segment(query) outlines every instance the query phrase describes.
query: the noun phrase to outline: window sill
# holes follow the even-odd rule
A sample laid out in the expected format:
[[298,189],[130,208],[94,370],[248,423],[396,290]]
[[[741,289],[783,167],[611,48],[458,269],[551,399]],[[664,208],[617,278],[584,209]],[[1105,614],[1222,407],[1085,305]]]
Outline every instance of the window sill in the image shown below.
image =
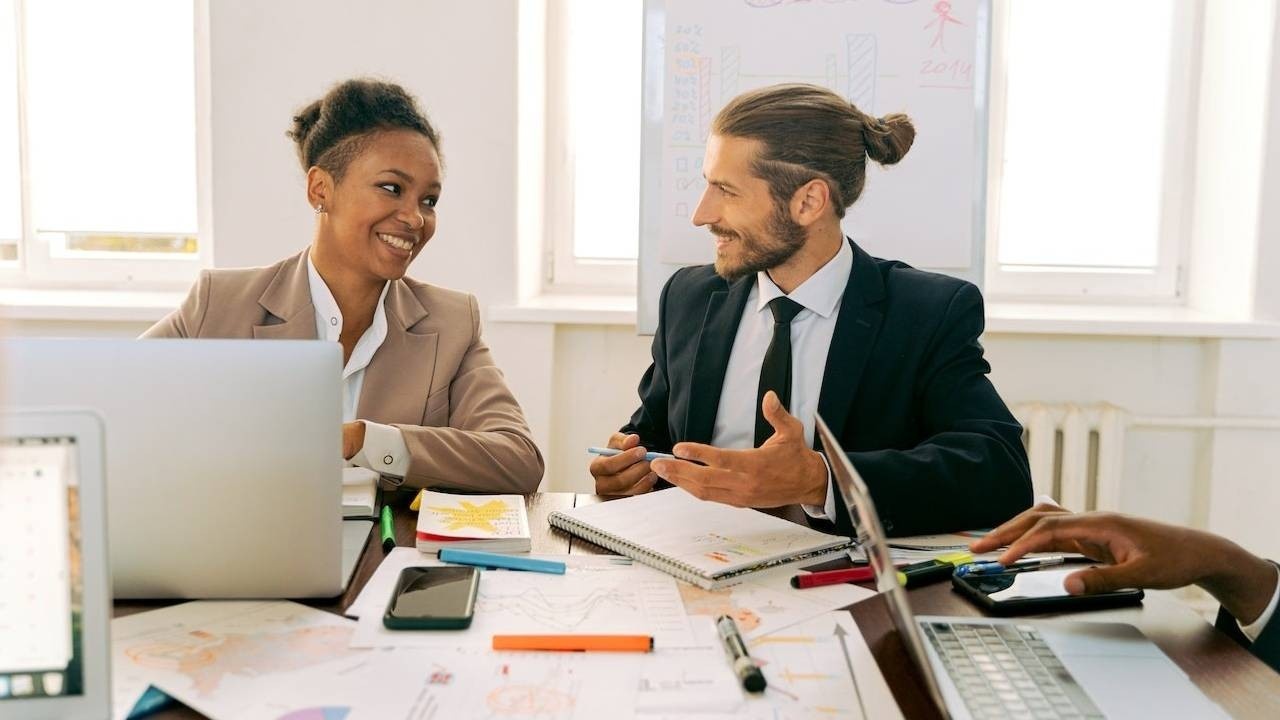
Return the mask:
[[[1280,322],[1222,316],[1177,306],[1066,304],[990,302],[986,305],[986,333],[991,334],[1027,334],[1261,339],[1280,338]],[[635,298],[630,296],[576,295],[541,295],[518,304],[494,307],[489,313],[489,321],[519,323],[615,325],[634,326],[636,321]]]
[[[1280,338],[1280,322],[1217,315],[1177,306],[1107,305],[990,302],[986,304],[987,334],[1023,334],[1261,339]],[[0,289],[0,320],[92,321],[105,322],[156,322],[182,303],[185,292],[27,289]],[[636,326],[636,301],[633,295],[539,295],[517,304],[492,307],[487,315],[490,322],[583,325]]]
[[187,292],[43,289],[0,289],[0,320],[98,321],[103,322],[155,322],[179,306]]
[[989,302],[986,306],[986,333],[991,334],[1024,334],[1122,336],[1261,339],[1280,338],[1280,323],[1208,313],[1180,306],[1067,304]]
[[636,325],[636,298],[634,294],[622,295],[546,294],[533,297],[514,305],[495,306],[488,312],[488,319],[493,322],[594,325]]

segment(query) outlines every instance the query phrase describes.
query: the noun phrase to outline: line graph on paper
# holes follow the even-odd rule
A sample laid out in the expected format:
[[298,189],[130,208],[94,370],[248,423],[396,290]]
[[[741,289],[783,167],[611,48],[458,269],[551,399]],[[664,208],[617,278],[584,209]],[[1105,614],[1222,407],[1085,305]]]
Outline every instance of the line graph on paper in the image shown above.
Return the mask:
[[491,634],[621,633],[653,634],[656,643],[676,646],[688,643],[691,630],[675,580],[666,575],[642,566],[569,567],[564,576],[508,571],[485,571],[481,579],[472,631],[487,637]]
[[545,627],[562,631],[578,631],[582,626],[590,623],[593,618],[633,614],[638,613],[640,600],[635,593],[613,587],[589,589],[585,594],[575,593],[550,593],[541,588],[528,588],[511,595],[496,594],[479,596],[477,606],[479,611],[522,616]]

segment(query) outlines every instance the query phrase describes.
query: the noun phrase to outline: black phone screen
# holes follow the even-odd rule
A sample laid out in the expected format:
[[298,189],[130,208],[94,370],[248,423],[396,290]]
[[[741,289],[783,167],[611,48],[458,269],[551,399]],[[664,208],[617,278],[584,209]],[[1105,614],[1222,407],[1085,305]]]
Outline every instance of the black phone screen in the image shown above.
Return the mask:
[[955,589],[993,614],[1001,615],[1037,612],[1086,610],[1137,603],[1143,599],[1143,591],[1136,589],[1128,589],[1105,593],[1082,595],[1069,595],[1063,585],[1066,576],[1082,568],[1076,567],[1041,570],[1018,571],[987,575],[952,576]]
[[472,611],[479,570],[471,567],[412,567],[403,569],[396,586],[392,601],[387,610],[388,615],[398,618],[457,618],[469,616]]

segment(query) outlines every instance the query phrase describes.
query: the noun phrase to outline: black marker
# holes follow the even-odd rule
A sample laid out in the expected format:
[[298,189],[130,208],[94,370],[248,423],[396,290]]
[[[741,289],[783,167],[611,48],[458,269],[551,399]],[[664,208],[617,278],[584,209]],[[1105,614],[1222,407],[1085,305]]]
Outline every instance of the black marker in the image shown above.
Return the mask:
[[749,692],[756,693],[763,691],[766,686],[766,679],[758,666],[748,653],[745,643],[740,634],[733,619],[728,615],[721,615],[716,622],[720,638],[732,663],[734,671],[745,689]]

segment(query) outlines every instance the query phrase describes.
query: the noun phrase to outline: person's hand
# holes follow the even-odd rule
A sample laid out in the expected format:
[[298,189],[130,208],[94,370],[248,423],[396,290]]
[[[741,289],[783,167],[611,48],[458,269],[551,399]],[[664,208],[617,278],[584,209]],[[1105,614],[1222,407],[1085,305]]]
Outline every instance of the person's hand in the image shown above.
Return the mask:
[[1072,595],[1106,592],[1126,588],[1172,589],[1196,583],[1208,591],[1237,619],[1246,624],[1259,617],[1275,591],[1278,577],[1276,567],[1225,539],[1209,533],[1115,513],[1094,512],[1075,515],[1063,512],[1048,512],[1041,514],[997,559],[1003,564],[1010,564],[1027,553],[1064,551],[1081,553],[1106,564],[1071,573],[1064,580],[1064,588]]
[[348,460],[362,449],[365,437],[365,424],[359,420],[354,422],[344,423],[342,427],[343,443],[343,457]]
[[[1050,501],[1039,503],[1002,524],[985,535],[969,544],[969,550],[975,554],[991,552],[1008,545],[1022,536],[1043,517],[1071,512],[1054,503]],[[1078,552],[1091,558],[1100,559],[1081,549],[1074,549],[1069,552]]]
[[825,503],[828,483],[827,466],[821,455],[806,446],[802,423],[783,408],[775,393],[769,391],[762,400],[763,415],[776,431],[761,447],[747,450],[722,449],[695,443],[677,443],[672,450],[677,460],[661,459],[653,461],[652,468],[659,476],[699,498],[741,507],[768,508],[798,503],[821,506]]
[[659,477],[651,471],[649,462],[645,460],[646,448],[639,446],[640,438],[637,434],[613,433],[606,446],[626,451],[614,456],[597,456],[590,463],[589,470],[595,479],[595,493],[602,495],[626,495],[641,494],[652,490]]

